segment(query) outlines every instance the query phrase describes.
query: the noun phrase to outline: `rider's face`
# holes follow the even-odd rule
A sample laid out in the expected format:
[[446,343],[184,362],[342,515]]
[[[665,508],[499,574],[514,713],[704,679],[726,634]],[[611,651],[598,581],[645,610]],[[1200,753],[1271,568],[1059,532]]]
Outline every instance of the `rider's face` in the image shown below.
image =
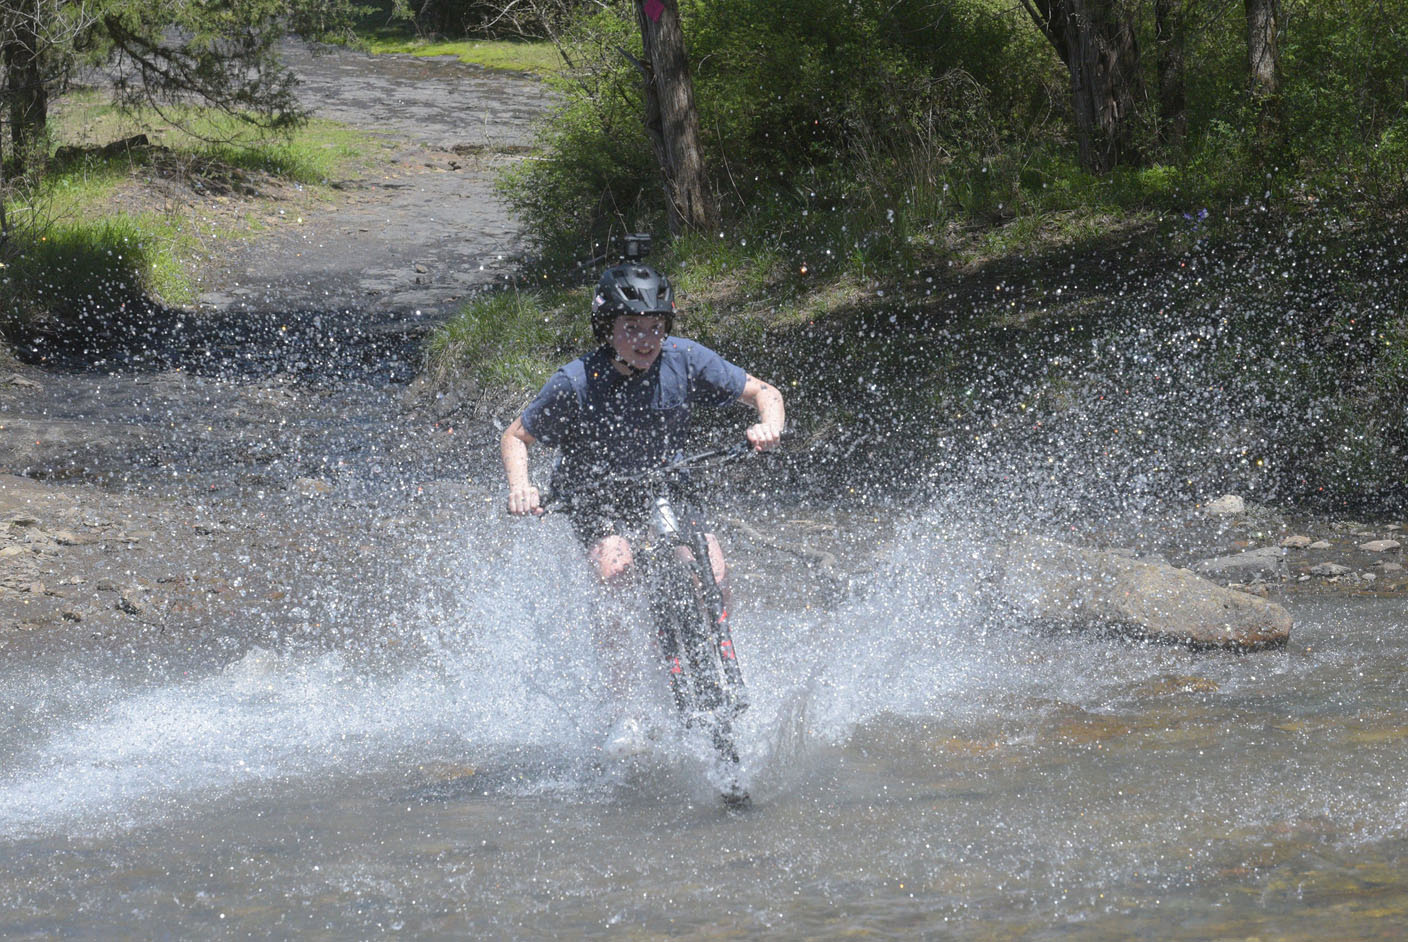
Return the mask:
[[665,319],[660,317],[644,315],[627,315],[616,318],[613,323],[611,344],[617,356],[635,370],[647,370],[660,354],[662,340],[666,335]]

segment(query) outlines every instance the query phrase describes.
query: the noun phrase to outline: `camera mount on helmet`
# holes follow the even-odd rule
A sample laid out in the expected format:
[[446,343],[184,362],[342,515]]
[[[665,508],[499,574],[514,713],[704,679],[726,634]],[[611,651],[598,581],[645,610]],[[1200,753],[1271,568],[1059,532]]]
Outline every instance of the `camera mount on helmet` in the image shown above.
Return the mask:
[[622,246],[621,258],[625,261],[638,261],[648,256],[652,246],[652,237],[650,233],[632,233],[621,236]]

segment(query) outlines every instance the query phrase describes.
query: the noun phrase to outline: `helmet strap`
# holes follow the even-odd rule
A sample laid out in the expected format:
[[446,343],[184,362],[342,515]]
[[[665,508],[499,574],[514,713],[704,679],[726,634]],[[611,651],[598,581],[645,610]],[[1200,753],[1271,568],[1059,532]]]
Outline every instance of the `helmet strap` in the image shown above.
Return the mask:
[[624,357],[616,356],[614,360],[614,364],[625,369],[628,376],[634,377],[646,372],[646,370],[632,365]]

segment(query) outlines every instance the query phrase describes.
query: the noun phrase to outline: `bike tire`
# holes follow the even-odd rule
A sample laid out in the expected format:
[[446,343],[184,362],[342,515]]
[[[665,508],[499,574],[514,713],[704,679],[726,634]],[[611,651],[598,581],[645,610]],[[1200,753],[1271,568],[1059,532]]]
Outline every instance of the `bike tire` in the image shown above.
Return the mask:
[[688,727],[702,727],[709,736],[716,753],[726,762],[738,764],[739,757],[732,730],[733,721],[747,706],[741,674],[728,632],[725,612],[714,616],[700,596],[691,566],[671,565],[660,576],[655,597],[657,640],[667,669],[674,702]]

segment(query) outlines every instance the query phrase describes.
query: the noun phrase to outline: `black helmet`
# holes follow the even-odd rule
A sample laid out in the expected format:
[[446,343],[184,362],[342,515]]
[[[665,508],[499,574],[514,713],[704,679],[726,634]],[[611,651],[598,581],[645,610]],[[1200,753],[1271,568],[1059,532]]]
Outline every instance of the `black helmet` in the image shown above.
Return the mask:
[[616,317],[624,315],[636,315],[660,317],[664,319],[667,333],[672,329],[675,312],[674,292],[667,278],[649,267],[635,263],[626,263],[607,269],[599,280],[592,305],[591,324],[596,341],[603,344],[610,342],[612,325]]

